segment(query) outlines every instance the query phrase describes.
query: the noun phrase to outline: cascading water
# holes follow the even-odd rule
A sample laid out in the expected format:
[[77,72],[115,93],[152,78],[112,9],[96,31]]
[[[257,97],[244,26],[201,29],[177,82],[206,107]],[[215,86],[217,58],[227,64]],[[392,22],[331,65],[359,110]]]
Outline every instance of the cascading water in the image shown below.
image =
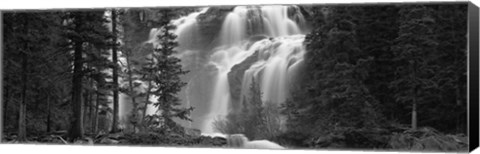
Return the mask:
[[[225,16],[218,35],[215,47],[211,48],[207,51],[195,48],[202,45],[194,42],[203,39],[200,26],[197,20],[199,15],[207,12],[208,8],[173,21],[177,28],[174,33],[178,35],[177,40],[179,44],[177,57],[182,58],[182,64],[186,69],[191,71],[189,77],[184,80],[189,82],[183,91],[185,96],[181,99],[184,104],[189,104],[196,108],[192,114],[194,121],[190,126],[199,129],[205,134],[219,133],[212,126],[215,120],[225,118],[229,113],[240,109],[232,107],[233,102],[244,102],[243,98],[248,98],[252,79],[259,84],[263,94],[262,103],[269,102],[279,104],[284,102],[288,97],[290,84],[294,84],[293,79],[300,69],[305,51],[302,45],[304,38],[302,30],[298,25],[304,25],[304,23],[296,23],[304,21],[303,16],[295,11],[295,21],[289,17],[289,6],[240,6],[235,8]],[[254,60],[242,74],[241,79],[239,95],[240,100],[233,100],[231,82],[229,76],[236,65],[242,65],[248,59]],[[206,102],[202,104],[200,96],[199,91],[206,92],[209,96]],[[150,43],[157,44],[154,35],[159,29],[153,29]],[[198,59],[200,57],[206,57],[203,61]]]
[[[272,40],[263,40],[262,47],[257,50],[259,53],[258,61],[251,66],[248,70],[246,70],[243,78],[242,87],[241,98],[247,97],[252,78],[260,82],[260,87],[263,94],[262,99],[263,103],[269,102],[278,104],[283,103],[288,96],[288,90],[289,86],[288,84],[292,82],[291,78],[297,73],[297,69],[303,60],[304,50],[302,44],[304,39],[304,35],[293,35],[291,36],[279,37]],[[258,73],[262,72],[262,74]]]
[[228,74],[233,66],[241,62],[246,58],[254,52],[246,51],[241,48],[235,46],[233,47],[219,50],[212,55],[211,59],[213,64],[217,69],[217,74],[216,81],[213,92],[209,115],[206,117],[206,121],[204,126],[201,130],[205,133],[212,133],[214,132],[211,124],[217,119],[221,119],[228,114],[228,108],[230,101],[230,90],[228,79]]
[[267,31],[270,36],[275,37],[289,35],[295,34],[299,34],[301,33],[300,29],[296,23],[288,17],[288,7],[286,6],[262,6],[261,10],[263,14],[263,20],[265,27],[264,27]]
[[221,41],[220,45],[223,46],[228,46],[239,45],[239,44],[246,36],[246,30],[247,26],[246,24],[247,12],[247,8],[240,6],[241,7],[236,7],[233,11],[233,12],[228,13],[225,19],[221,29],[220,38]]
[[228,106],[231,102],[230,97],[230,90],[228,80],[228,74],[234,65],[239,64],[254,53],[259,52],[258,60],[244,73],[240,98],[248,97],[248,90],[250,90],[251,79],[255,79],[260,81],[263,94],[262,102],[266,102],[283,103],[287,97],[290,73],[294,73],[295,66],[302,61],[304,50],[302,45],[304,37],[301,33],[300,29],[293,20],[289,19],[287,13],[289,7],[283,6],[267,6],[259,8],[262,14],[257,14],[261,19],[263,27],[259,34],[265,34],[271,37],[260,40],[248,47],[247,29],[257,27],[248,27],[249,23],[248,14],[250,10],[245,7],[236,7],[233,12],[229,13],[226,17],[220,35],[221,44],[219,45],[221,49],[218,50],[212,55],[211,60],[218,70],[217,80],[212,97],[210,115],[204,124],[202,131],[206,133],[213,133],[212,124],[215,118],[222,119],[230,112]]

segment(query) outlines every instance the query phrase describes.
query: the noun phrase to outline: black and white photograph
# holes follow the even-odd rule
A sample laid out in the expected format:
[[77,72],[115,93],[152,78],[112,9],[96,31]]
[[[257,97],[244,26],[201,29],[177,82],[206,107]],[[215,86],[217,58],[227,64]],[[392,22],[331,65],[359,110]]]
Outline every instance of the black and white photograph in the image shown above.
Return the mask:
[[[273,4],[117,7],[67,9],[1,10],[1,25],[1,144],[70,145],[95,146],[126,146],[290,150],[323,150],[433,152],[468,152],[472,148],[469,140],[478,138],[478,131],[471,139],[469,115],[470,95],[477,95],[474,107],[478,108],[478,35],[475,42],[471,42],[469,11],[479,8],[468,1],[444,2],[317,4]],[[476,54],[476,70],[469,69],[469,57],[472,52]],[[469,80],[475,80],[477,92],[469,95]],[[476,71],[477,78],[469,78],[470,71]],[[471,43],[476,43],[477,51],[471,51]]]

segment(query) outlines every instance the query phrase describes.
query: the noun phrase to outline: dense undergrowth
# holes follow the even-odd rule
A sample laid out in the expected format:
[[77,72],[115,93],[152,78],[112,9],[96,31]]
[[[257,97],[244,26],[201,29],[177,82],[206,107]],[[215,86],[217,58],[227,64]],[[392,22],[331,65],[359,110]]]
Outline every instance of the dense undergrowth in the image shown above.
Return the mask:
[[[93,136],[91,135],[87,135],[82,139],[76,140],[71,142],[66,139],[64,134],[53,133],[36,136],[31,136],[27,138],[26,144],[74,144],[97,145],[127,145],[150,146],[175,146],[198,147],[220,147],[226,145],[226,139],[219,137],[199,136],[172,134],[163,134],[155,132],[144,132],[140,133],[123,133],[105,134]],[[2,139],[2,143],[18,143],[16,134],[6,134]]]
[[[358,149],[365,150],[377,150],[388,151],[392,150],[399,151],[454,152],[468,151],[468,136],[461,134],[444,134],[432,128],[427,127],[423,127],[416,130],[397,128],[375,129],[347,129],[321,136],[308,136],[302,133],[296,132],[287,132],[270,139],[289,149],[323,149],[354,150]],[[167,147],[171,146],[180,147],[226,147],[226,139],[222,137],[215,137],[191,135],[187,134],[151,132],[105,134],[93,136],[86,135],[84,139],[71,142],[66,141],[63,137],[64,135],[57,133],[46,134],[28,138],[27,144],[72,144],[95,145],[127,145],[150,146],[158,146]],[[2,143],[16,143],[16,134],[6,134],[2,139]]]
[[304,149],[304,148],[325,149],[335,149],[344,150],[348,149],[377,150],[384,150],[388,151],[392,150],[399,151],[419,151],[436,152],[440,151],[447,152],[451,152],[468,151],[468,136],[461,134],[444,134],[432,128],[427,127],[423,127],[416,130],[402,128],[364,129],[348,129],[336,131],[322,136],[307,136],[306,134],[298,132],[289,132],[281,135],[274,139],[275,141],[288,147]]

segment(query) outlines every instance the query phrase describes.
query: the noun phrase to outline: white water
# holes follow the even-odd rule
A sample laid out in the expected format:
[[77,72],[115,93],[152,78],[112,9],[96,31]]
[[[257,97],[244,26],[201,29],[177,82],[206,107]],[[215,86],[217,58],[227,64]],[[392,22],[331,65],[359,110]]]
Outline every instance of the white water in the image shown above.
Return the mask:
[[[233,9],[233,11],[227,14],[219,31],[217,47],[207,53],[207,60],[203,64],[191,63],[192,55],[198,57],[192,59],[197,61],[201,49],[192,48],[192,45],[196,40],[203,39],[200,33],[200,29],[196,19],[201,14],[207,12],[208,8],[202,10],[176,20],[171,21],[178,28],[173,32],[178,35],[177,41],[181,45],[177,48],[178,54],[174,55],[182,59],[183,67],[198,68],[214,68],[210,70],[214,77],[208,80],[213,80],[213,89],[200,89],[210,91],[210,101],[207,103],[208,107],[204,114],[200,115],[192,115],[192,117],[202,117],[193,123],[201,124],[196,128],[201,130],[203,134],[212,134],[219,133],[213,128],[212,123],[217,119],[223,119],[232,110],[239,110],[230,108],[232,101],[228,74],[234,66],[241,63],[258,51],[258,56],[256,61],[245,72],[242,80],[240,102],[249,97],[251,83],[254,78],[259,85],[263,94],[262,99],[263,103],[270,102],[279,104],[284,102],[288,98],[290,85],[294,84],[292,79],[299,70],[297,69],[302,65],[303,57],[305,51],[302,45],[304,38],[302,30],[295,21],[288,17],[288,6],[272,6],[250,7],[240,6]],[[193,80],[188,79],[189,83],[186,87],[186,95],[182,102],[197,108],[199,103],[196,98],[192,97],[190,85]],[[162,30],[159,29],[152,29],[149,42],[156,46],[158,41],[155,36]],[[269,37],[253,42],[249,38],[256,35],[266,35]],[[294,16],[300,21],[304,21],[302,14]],[[191,72],[198,72],[205,71],[205,69],[200,71],[196,70]],[[148,114],[153,114],[152,109]],[[194,73],[190,76],[196,76]]]
[[202,132],[209,133],[213,133],[214,131],[211,124],[217,119],[221,119],[225,117],[228,113],[228,108],[230,101],[230,89],[228,79],[228,74],[233,66],[241,62],[254,53],[252,50],[245,50],[243,47],[234,46],[226,49],[220,49],[213,53],[211,57],[211,64],[215,66],[217,70],[217,74],[215,86],[214,86],[212,99],[210,105],[210,110],[208,115],[205,120],[206,120],[205,124],[203,128],[201,128]]
[[304,37],[301,33],[300,29],[294,21],[288,18],[287,13],[287,6],[266,6],[261,7],[262,17],[265,33],[270,36],[276,38],[270,39],[265,39],[255,42],[248,50],[245,42],[247,41],[247,17],[248,9],[244,7],[236,7],[233,12],[229,13],[226,17],[220,34],[221,48],[228,48],[218,50],[212,55],[211,60],[218,70],[217,80],[212,97],[210,113],[202,129],[203,132],[210,133],[216,132],[212,127],[212,121],[223,118],[228,114],[229,110],[228,105],[230,105],[230,91],[227,74],[234,65],[240,63],[257,51],[259,54],[258,61],[251,66],[245,73],[243,78],[241,94],[240,98],[248,97],[252,79],[259,80],[255,83],[260,83],[261,90],[263,94],[262,101],[266,102],[283,103],[288,95],[288,87],[291,70],[303,59],[304,50],[302,45]]
[[233,11],[233,12],[228,13],[223,23],[220,35],[220,39],[221,41],[220,45],[225,46],[236,46],[240,45],[246,36],[247,25],[246,24],[247,18],[247,14],[248,10],[243,6],[238,6],[240,7],[236,7]]
[[294,21],[289,18],[288,18],[287,14],[288,6],[263,6],[261,9],[262,12],[264,17],[263,19],[265,27],[263,28],[267,29],[267,31],[269,35],[274,37],[290,35],[296,34],[300,34],[301,32],[299,27]]
[[[260,87],[263,94],[262,99],[263,103],[270,102],[280,104],[278,103],[283,103],[288,96],[288,84],[292,81],[291,78],[297,72],[296,68],[300,65],[303,60],[303,56],[305,52],[302,44],[304,39],[304,35],[293,35],[291,36],[279,37],[272,40],[263,40],[261,48],[257,49],[260,53],[258,61],[251,66],[244,74],[242,85],[242,96],[248,96],[252,80],[255,79],[256,83],[260,82]],[[258,74],[263,71],[262,75]]]

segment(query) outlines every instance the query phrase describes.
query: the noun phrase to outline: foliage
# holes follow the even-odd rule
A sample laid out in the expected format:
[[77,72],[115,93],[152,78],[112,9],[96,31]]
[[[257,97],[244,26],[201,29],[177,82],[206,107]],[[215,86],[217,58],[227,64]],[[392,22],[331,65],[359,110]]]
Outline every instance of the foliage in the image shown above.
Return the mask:
[[202,136],[200,137],[195,137],[186,135],[186,136],[171,134],[152,133],[148,133],[126,134],[124,134],[125,139],[120,140],[119,144],[130,145],[153,145],[168,146],[172,146],[179,147],[177,146],[200,147],[210,147],[214,146],[219,147],[226,145],[226,138],[214,137],[215,138]]
[[451,133],[466,133],[466,101],[466,86],[467,80],[466,76],[467,42],[467,24],[465,24],[467,20],[467,5],[455,5],[448,7],[445,5],[439,5],[435,6],[430,6],[435,12],[432,16],[435,18],[434,39],[440,42],[436,45],[435,60],[432,64],[436,66],[435,75],[432,79],[438,87],[438,91],[440,98],[435,101],[426,102],[425,101],[423,107],[429,108],[424,111],[424,119],[419,119],[419,122],[423,123],[427,126],[431,126],[440,130]]
[[[69,70],[68,57],[59,45],[62,41],[58,29],[60,26],[60,12],[38,12],[34,13],[18,12],[10,12],[4,14],[5,36],[10,39],[5,39],[5,46],[3,54],[5,58],[3,62],[4,79],[3,86],[4,94],[3,111],[5,120],[12,121],[9,123],[4,123],[4,131],[9,132],[14,131],[11,129],[20,129],[16,126],[22,122],[14,123],[18,120],[21,107],[19,104],[25,104],[24,112],[26,113],[24,124],[27,134],[49,131],[50,126],[56,127],[60,124],[54,124],[54,120],[61,122],[66,122],[61,118],[67,115],[67,112],[57,112],[53,113],[50,111],[60,110],[64,108],[63,101],[69,91],[63,88],[70,86],[67,81],[70,76],[68,73]],[[47,107],[46,102],[51,105]]]
[[[85,76],[84,62],[85,63],[83,54],[88,53],[86,46],[91,45],[98,49],[104,49],[108,47],[109,43],[108,39],[112,36],[105,25],[106,21],[104,17],[104,10],[95,10],[91,11],[78,11],[66,12],[64,18],[65,22],[66,22],[63,36],[69,41],[68,47],[73,51],[73,65],[72,100],[71,98],[72,106],[72,113],[70,129],[69,128],[70,136],[70,141],[82,137],[84,132],[84,121],[83,112],[85,100],[82,101],[82,92],[85,87],[83,85],[83,79]],[[109,66],[116,66],[114,65],[106,65]]]
[[[290,128],[293,129],[298,129],[311,132],[316,136],[337,130],[339,128],[352,128],[375,127],[380,117],[376,109],[377,101],[369,92],[363,81],[369,76],[367,70],[370,65],[372,58],[367,55],[363,55],[360,51],[356,36],[356,28],[355,17],[358,8],[340,6],[327,9],[328,15],[324,20],[325,24],[320,27],[307,36],[305,43],[308,51],[306,58],[307,68],[312,72],[304,87],[290,100],[296,104],[287,103],[290,126],[307,128]],[[308,123],[304,126],[298,126],[303,123]]]
[[[269,139],[290,147],[332,148],[380,148],[384,149],[457,151],[465,149],[468,143],[464,134],[467,130],[467,63],[467,5],[463,3],[447,4],[415,4],[347,6],[343,5],[321,6],[307,6],[291,9],[303,12],[312,28],[304,41],[307,51],[304,62],[306,75],[296,89],[289,89],[291,97],[284,104],[278,105],[274,102],[262,102],[257,82],[251,85],[249,97],[237,105],[243,107],[214,122],[216,129],[227,134],[243,133],[250,139]],[[4,33],[3,90],[4,131],[6,135],[2,139],[12,141],[25,139],[46,142],[63,143],[59,138],[42,134],[64,132],[71,127],[71,139],[108,133],[111,128],[113,117],[109,102],[113,89],[111,68],[118,65],[109,60],[112,34],[109,29],[104,10],[79,10],[77,11],[26,12],[20,11],[3,13]],[[172,119],[191,120],[189,115],[193,108],[183,108],[177,95],[185,84],[181,77],[187,73],[180,64],[180,59],[173,56],[178,45],[170,21],[197,8],[123,9],[120,14],[121,58],[127,59],[121,63],[124,70],[119,78],[127,84],[119,89],[131,97],[136,105],[131,113],[143,113],[142,119],[131,117],[130,122],[147,126],[140,134],[124,134],[123,139],[115,138],[126,144],[156,144],[209,145],[222,146],[225,139],[187,136],[184,128]],[[186,48],[195,48],[194,44],[207,44],[201,51],[205,53],[220,40],[215,40],[225,17],[234,7],[211,8],[197,18],[203,40],[196,40]],[[153,27],[158,33],[154,48],[143,43]],[[147,116],[145,110],[147,104],[155,104],[159,114]],[[408,130],[405,126],[416,122],[419,129]],[[154,102],[148,98],[158,98]]]
[[175,53],[174,49],[179,44],[175,41],[176,35],[171,31],[176,27],[170,23],[170,19],[172,16],[173,11],[168,9],[164,9],[159,12],[162,14],[162,19],[159,23],[163,26],[159,29],[158,42],[158,46],[156,47],[152,56],[154,63],[150,81],[146,81],[152,83],[156,89],[151,92],[151,94],[157,97],[157,101],[152,104],[159,109],[158,110],[162,116],[155,118],[162,118],[161,121],[163,122],[161,126],[166,129],[170,129],[174,128],[176,124],[172,118],[179,118],[182,120],[187,120],[192,121],[189,117],[190,113],[193,109],[193,107],[186,108],[182,107],[177,107],[181,105],[180,100],[176,95],[186,83],[179,77],[189,72],[182,70],[182,66],[179,59],[171,55]]
[[250,98],[242,102],[242,107],[239,113],[229,113],[225,119],[216,119],[213,124],[216,130],[225,134],[244,134],[248,138],[252,140],[268,139],[272,139],[281,133],[281,121],[280,108],[277,104],[270,102],[263,103],[262,99],[262,92],[261,92],[258,84],[254,78],[252,81],[250,88]]
[[405,104],[406,103],[412,104],[412,128],[417,128],[416,105],[421,102],[435,101],[437,94],[436,90],[437,85],[431,80],[435,73],[435,66],[431,65],[430,66],[432,58],[425,58],[428,57],[435,56],[434,47],[438,44],[432,37],[434,20],[431,16],[431,9],[425,6],[405,6],[398,11],[401,15],[400,20],[399,36],[395,40],[396,45],[392,47],[396,58],[392,59],[399,64],[394,68],[396,77],[389,86],[394,89],[394,97],[396,102]]
[[418,130],[409,130],[402,133],[393,133],[388,143],[389,148],[401,150],[427,151],[467,151],[468,144],[465,136],[459,135],[446,135],[439,132],[431,128],[424,127]]
[[[339,141],[341,147],[351,147],[355,145],[347,145],[349,130],[386,128],[394,125],[412,123],[412,101],[417,102],[418,127],[431,126],[445,132],[465,133],[465,129],[461,129],[466,123],[465,114],[466,108],[462,107],[466,81],[464,77],[465,69],[465,26],[465,4],[439,5],[406,5],[344,6],[317,6],[308,9],[313,13],[314,29],[306,37],[305,44],[308,52],[305,60],[307,67],[306,71],[310,74],[301,84],[301,88],[292,90],[292,97],[284,105],[283,114],[288,117],[287,125],[289,130],[282,136],[298,132],[310,135],[314,138],[333,136],[324,143]],[[298,141],[297,145],[310,146],[310,138],[306,137]],[[378,132],[366,138],[372,139],[382,135]],[[445,111],[456,116],[443,117]],[[451,119],[448,126],[444,123],[446,119]],[[330,147],[340,146],[326,144]],[[370,147],[366,145],[360,147]]]
[[272,139],[274,138],[283,132],[285,125],[284,127],[285,121],[285,117],[282,116],[280,112],[282,108],[277,104],[276,103],[266,102],[262,107],[263,109],[261,114],[262,116],[262,120],[261,124],[262,128],[258,130],[258,135],[257,135],[259,139]]

